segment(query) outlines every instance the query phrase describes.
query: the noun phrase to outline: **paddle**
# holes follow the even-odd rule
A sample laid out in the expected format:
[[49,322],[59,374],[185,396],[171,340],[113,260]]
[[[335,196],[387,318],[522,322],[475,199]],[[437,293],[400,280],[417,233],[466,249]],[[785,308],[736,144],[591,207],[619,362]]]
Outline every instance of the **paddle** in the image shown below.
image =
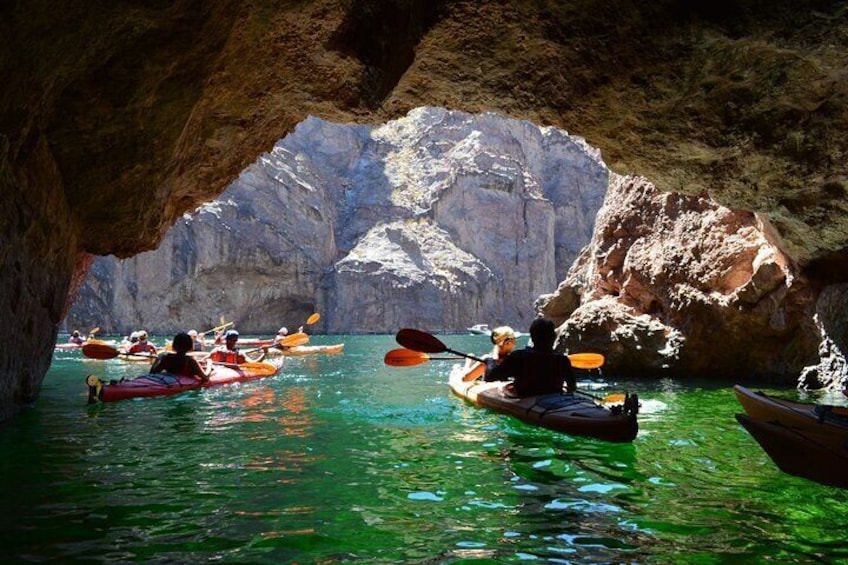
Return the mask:
[[304,345],[309,342],[309,337],[306,333],[298,332],[284,337],[281,341],[274,345],[273,347],[283,348],[284,347],[294,347]]
[[210,329],[200,333],[200,335],[204,335],[208,333],[215,332],[226,328],[231,326],[235,323],[233,322],[228,322]]
[[457,360],[461,357],[432,357],[425,353],[403,348],[397,348],[386,353],[384,360],[386,365],[398,367],[405,367],[416,366],[431,360]]
[[[415,329],[403,328],[396,335],[396,341],[405,348],[421,353],[442,353],[447,352],[483,363],[486,363],[480,358],[448,348],[443,342],[431,334]],[[604,364],[604,355],[593,353],[578,353],[569,355],[573,368],[590,369],[598,368]],[[421,360],[414,364],[415,357],[409,354],[389,352],[386,356],[387,361],[401,363],[405,362],[409,366],[426,362],[429,358],[417,358]],[[595,400],[606,403],[616,403],[625,401],[625,395],[617,394],[601,398],[586,392],[577,390],[577,392]],[[388,354],[392,354],[390,359]]]
[[86,343],[82,345],[82,352],[84,356],[94,359],[105,360],[114,358],[120,355],[120,352],[115,348],[106,344],[96,343]]
[[[304,325],[310,325],[315,323],[321,318],[321,314],[316,312],[309,316],[306,321]],[[301,326],[296,334],[292,334],[295,335],[299,334],[306,335],[302,331],[304,326]],[[297,345],[302,345],[301,343]],[[308,342],[308,335],[307,340]]]
[[128,357],[133,356],[148,357],[152,360],[156,358],[155,354],[148,352],[124,353],[109,345],[101,343],[86,343],[81,347],[83,355],[92,359],[105,360],[112,359],[120,356],[124,356]]
[[[431,360],[457,360],[459,357],[432,357],[425,353],[404,348],[398,348],[390,351],[385,355],[384,360],[385,364],[398,367],[409,366],[416,366]],[[603,365],[604,360],[603,355],[594,353],[578,353],[568,355],[573,367],[583,369],[593,369],[598,368]]]
[[[407,328],[399,331],[396,337],[398,343],[415,352],[426,353],[437,353],[448,352],[478,361],[483,362],[480,358],[450,349],[436,337],[423,331]],[[580,369],[595,369],[601,367],[605,360],[603,354],[593,353],[577,353],[568,355],[572,367]],[[404,354],[393,354],[393,359],[402,359]],[[421,364],[427,360],[426,356],[420,360]],[[407,355],[407,362],[414,357]]]
[[291,334],[281,339],[278,343],[270,345],[258,347],[241,351],[241,354],[245,355],[249,353],[276,348],[279,349],[294,347],[304,345],[309,342],[309,337],[306,333],[297,333]]
[[398,331],[396,335],[396,341],[405,348],[424,353],[442,353],[446,352],[485,363],[483,359],[472,355],[454,350],[449,348],[437,338],[431,334],[418,330],[409,328],[405,328]]
[[[309,335],[303,332],[296,332],[296,333],[288,335],[279,342],[271,347],[275,347],[279,349],[294,347],[304,345],[309,342]],[[304,325],[310,325],[316,323],[321,318],[321,314],[316,312],[309,316]]]
[[100,331],[100,327],[94,327],[89,331],[88,336],[91,337],[93,336]]

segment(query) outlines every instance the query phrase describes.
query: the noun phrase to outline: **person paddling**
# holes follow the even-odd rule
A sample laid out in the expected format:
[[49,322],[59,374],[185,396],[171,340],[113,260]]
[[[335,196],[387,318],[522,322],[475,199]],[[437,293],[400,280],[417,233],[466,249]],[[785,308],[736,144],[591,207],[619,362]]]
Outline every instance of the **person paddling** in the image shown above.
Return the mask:
[[206,372],[200,365],[197,360],[187,354],[192,348],[192,338],[186,333],[177,333],[173,339],[172,344],[173,352],[162,353],[156,360],[150,370],[150,373],[158,373],[165,372],[171,374],[185,376],[195,376],[202,382],[207,382],[212,368],[208,366]]
[[140,330],[138,333],[138,342],[132,345],[127,352],[129,354],[149,354],[156,355],[158,352],[156,347],[152,343],[148,342],[148,333],[144,330]]
[[[214,362],[235,365],[242,364],[248,361],[245,355],[240,352],[236,347],[239,336],[239,332],[232,329],[226,332],[225,337],[225,342],[223,346],[216,347],[210,354],[208,358]],[[265,357],[267,352],[264,348],[259,357],[249,361],[256,362],[261,362]]]
[[513,380],[505,389],[505,393],[519,397],[558,393],[562,393],[564,383],[568,392],[573,393],[576,389],[576,380],[568,356],[557,352],[553,348],[556,337],[555,325],[550,319],[538,318],[530,325],[530,335],[534,347],[511,352],[503,362],[496,366],[483,377],[487,382]]
[[483,377],[491,372],[493,368],[503,362],[507,357],[515,348],[517,336],[514,330],[508,326],[500,326],[491,331],[490,338],[493,344],[493,348],[489,354],[483,356],[481,359],[485,361],[485,372],[480,372],[482,371],[480,362],[472,359],[466,359],[466,380],[472,380]]
[[78,345],[82,345],[86,340],[82,338],[78,330],[74,330],[71,336],[67,342]]
[[203,334],[198,334],[197,331],[192,329],[187,333],[192,339],[193,343],[192,347],[192,351],[198,352],[203,351],[205,344],[205,340]]

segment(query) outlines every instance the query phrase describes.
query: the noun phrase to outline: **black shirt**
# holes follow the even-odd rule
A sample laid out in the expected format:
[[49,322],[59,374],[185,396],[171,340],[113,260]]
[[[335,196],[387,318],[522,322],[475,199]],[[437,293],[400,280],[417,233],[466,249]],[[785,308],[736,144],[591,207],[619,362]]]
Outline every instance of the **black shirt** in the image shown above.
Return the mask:
[[576,387],[576,381],[568,356],[552,351],[542,351],[530,348],[514,351],[500,364],[484,376],[485,381],[502,381],[514,378],[514,391],[516,395],[522,397],[563,392],[563,384],[567,384],[569,391],[574,391]]

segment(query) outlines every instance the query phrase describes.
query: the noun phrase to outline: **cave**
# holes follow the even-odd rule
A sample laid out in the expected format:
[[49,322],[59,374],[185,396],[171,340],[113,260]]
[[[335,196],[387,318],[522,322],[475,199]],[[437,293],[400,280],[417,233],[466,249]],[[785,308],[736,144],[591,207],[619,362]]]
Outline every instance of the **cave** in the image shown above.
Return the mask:
[[[843,264],[848,235],[846,151],[846,12],[844,4],[830,1],[776,2],[730,1],[709,9],[680,2],[619,2],[614,11],[596,2],[482,3],[469,1],[315,2],[282,5],[225,1],[102,7],[74,1],[59,13],[22,2],[0,6],[1,66],[6,82],[0,97],[0,182],[3,237],[0,344],[0,420],[6,420],[36,400],[62,322],[95,256],[129,257],[156,248],[165,232],[182,214],[215,197],[256,157],[310,115],[337,122],[381,123],[421,106],[438,106],[475,113],[491,111],[576,133],[601,149],[612,171],[644,174],[662,190],[709,195],[724,206],[759,214],[799,275],[823,286],[845,284]],[[843,337],[830,336],[839,348]]]

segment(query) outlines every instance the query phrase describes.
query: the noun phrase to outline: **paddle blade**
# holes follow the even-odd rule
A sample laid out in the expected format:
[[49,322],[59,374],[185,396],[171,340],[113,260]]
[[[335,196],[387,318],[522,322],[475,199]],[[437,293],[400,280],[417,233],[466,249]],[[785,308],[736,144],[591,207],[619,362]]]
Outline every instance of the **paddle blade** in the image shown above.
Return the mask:
[[116,358],[120,353],[116,348],[100,343],[87,343],[82,346],[82,353],[87,357],[94,359],[106,360]]
[[384,358],[384,362],[386,365],[398,367],[405,367],[416,366],[428,361],[430,357],[425,353],[423,353],[404,348],[398,348],[387,352]]
[[307,344],[309,341],[309,335],[300,332],[298,333],[291,334],[285,337],[280,341],[278,345],[286,347],[293,347]]
[[88,335],[94,335],[100,331],[100,327],[94,327],[89,331]]
[[314,313],[310,316],[309,317],[306,322],[306,325],[310,325],[315,323],[319,320],[321,316],[320,313],[315,312],[317,313]]
[[572,367],[579,369],[595,369],[601,367],[604,363],[605,360],[603,355],[595,353],[576,353],[568,355],[570,362],[571,360]]
[[602,398],[600,402],[607,404],[611,404],[624,403],[627,397],[623,394],[613,394]]
[[419,352],[430,353],[442,353],[448,351],[447,347],[436,337],[428,333],[418,330],[410,328],[405,328],[398,331],[396,335],[396,340],[399,344],[408,349]]
[[246,362],[238,365],[239,369],[249,373],[254,376],[271,376],[277,373],[278,369],[275,365],[265,362]]

